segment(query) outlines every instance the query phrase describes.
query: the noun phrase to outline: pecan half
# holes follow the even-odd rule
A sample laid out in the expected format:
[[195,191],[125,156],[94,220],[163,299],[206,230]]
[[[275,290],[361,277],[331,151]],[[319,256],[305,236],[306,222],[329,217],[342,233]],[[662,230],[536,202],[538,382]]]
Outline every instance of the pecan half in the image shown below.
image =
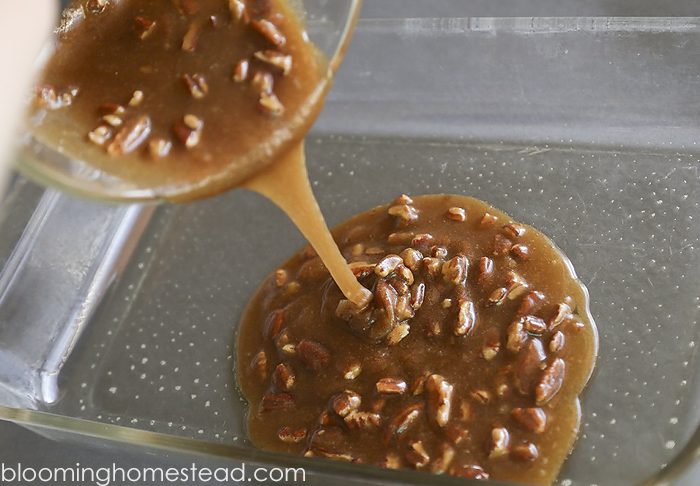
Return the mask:
[[146,114],[132,119],[125,122],[110,144],[107,147],[107,153],[112,156],[121,156],[132,152],[138,148],[147,138],[151,130],[151,119]]

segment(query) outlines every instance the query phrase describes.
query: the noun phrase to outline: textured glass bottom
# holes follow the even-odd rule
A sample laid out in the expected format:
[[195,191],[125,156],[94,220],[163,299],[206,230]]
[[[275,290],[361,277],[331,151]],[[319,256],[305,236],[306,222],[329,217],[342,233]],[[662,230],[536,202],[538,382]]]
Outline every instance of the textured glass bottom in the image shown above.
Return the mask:
[[[323,136],[306,141],[310,175],[322,210],[331,226],[356,213],[391,200],[400,194],[455,193],[480,198],[544,232],[568,255],[591,296],[591,310],[600,330],[600,356],[597,371],[583,399],[585,419],[582,435],[558,482],[561,486],[634,485],[654,474],[678,454],[698,425],[697,323],[700,302],[699,203],[700,180],[695,156],[664,152],[468,144],[460,141]],[[38,408],[60,415],[230,445],[250,448],[245,435],[245,404],[237,390],[232,369],[236,325],[245,304],[261,280],[305,242],[279,209],[257,195],[240,189],[213,199],[182,206],[159,206],[124,271],[92,318],[58,377],[60,399],[54,404],[40,404]]]

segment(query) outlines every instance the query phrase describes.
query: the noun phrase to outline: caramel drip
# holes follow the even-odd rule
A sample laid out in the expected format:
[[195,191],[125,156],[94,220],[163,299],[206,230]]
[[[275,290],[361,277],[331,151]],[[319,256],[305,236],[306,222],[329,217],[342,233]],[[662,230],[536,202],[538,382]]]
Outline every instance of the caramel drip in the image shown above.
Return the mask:
[[309,183],[305,159],[303,142],[300,142],[274,163],[247,181],[244,186],[261,194],[269,199],[284,211],[307,239],[318,254],[345,297],[359,306],[364,306],[371,299],[372,294],[358,282],[338,248],[327,226]]

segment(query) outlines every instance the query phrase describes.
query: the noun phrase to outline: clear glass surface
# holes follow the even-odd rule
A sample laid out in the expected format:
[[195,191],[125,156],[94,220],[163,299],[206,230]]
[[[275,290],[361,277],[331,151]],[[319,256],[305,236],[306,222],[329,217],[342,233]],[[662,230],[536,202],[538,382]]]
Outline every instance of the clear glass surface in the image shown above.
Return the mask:
[[[700,66],[694,61],[700,49],[700,19],[619,18],[493,19],[361,20],[323,112],[306,143],[309,172],[320,205],[330,225],[403,194],[456,193],[481,198],[547,234],[569,257],[591,296],[591,311],[599,327],[601,342],[597,371],[582,400],[585,419],[581,436],[557,483],[561,486],[632,486],[665,484],[693,462],[700,445],[700,375],[698,371],[700,292],[700,195],[697,93]],[[52,437],[227,457],[248,463],[305,467],[311,484],[463,484],[465,480],[286,456],[255,450],[245,438],[245,403],[237,390],[232,369],[236,325],[245,304],[261,280],[305,242],[281,211],[253,192],[237,191],[183,206],[108,206],[42,193],[20,179],[0,212],[1,232],[8,226],[17,244],[0,247],[5,269],[0,277],[0,415]],[[37,211],[10,211],[24,201]]]

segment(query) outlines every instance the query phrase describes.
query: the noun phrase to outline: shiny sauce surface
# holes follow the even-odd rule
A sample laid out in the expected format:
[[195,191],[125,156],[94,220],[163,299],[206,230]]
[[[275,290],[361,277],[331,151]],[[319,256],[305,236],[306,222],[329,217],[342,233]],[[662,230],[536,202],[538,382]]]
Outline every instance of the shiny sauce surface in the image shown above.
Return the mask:
[[37,87],[29,122],[37,138],[46,144],[109,173],[146,188],[156,188],[159,197],[179,201],[205,197],[237,186],[301,140],[316,117],[331,82],[328,64],[308,40],[301,21],[285,0],[163,0],[146,2],[135,0],[78,0],[66,10],[56,45]]
[[576,439],[582,418],[578,397],[591,374],[597,351],[597,332],[588,310],[587,293],[575,276],[568,260],[544,235],[480,201],[460,196],[435,195],[412,198],[403,196],[390,204],[356,216],[331,231],[359,281],[373,292],[373,301],[362,309],[344,299],[315,253],[307,247],[292,257],[264,282],[249,304],[241,322],[237,346],[237,373],[240,386],[250,404],[248,423],[250,440],[259,447],[310,456],[483,479],[495,479],[544,485],[552,483]]

